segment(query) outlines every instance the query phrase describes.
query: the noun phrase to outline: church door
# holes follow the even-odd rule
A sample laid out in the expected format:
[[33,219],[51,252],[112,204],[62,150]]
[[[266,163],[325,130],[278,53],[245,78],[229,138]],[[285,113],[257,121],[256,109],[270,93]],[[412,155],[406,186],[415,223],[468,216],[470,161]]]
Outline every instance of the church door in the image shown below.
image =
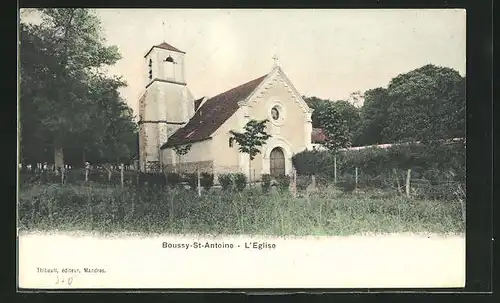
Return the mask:
[[276,177],[283,175],[285,175],[285,159],[284,154],[282,149],[278,147],[276,147],[271,151],[270,156],[270,172],[271,176]]

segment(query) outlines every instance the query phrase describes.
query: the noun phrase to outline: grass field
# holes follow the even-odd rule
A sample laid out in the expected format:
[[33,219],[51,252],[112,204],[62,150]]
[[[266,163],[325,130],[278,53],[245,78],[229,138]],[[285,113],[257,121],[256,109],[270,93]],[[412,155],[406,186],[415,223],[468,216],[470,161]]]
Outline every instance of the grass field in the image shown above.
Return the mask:
[[152,234],[191,234],[293,236],[336,236],[362,234],[418,233],[460,234],[465,232],[465,225],[462,219],[462,208],[458,201],[417,200],[380,192],[344,193],[331,189],[313,194],[300,194],[294,197],[288,192],[273,191],[264,194],[260,188],[251,188],[241,192],[227,192],[214,188],[198,197],[195,191],[180,189],[140,189],[108,187],[96,184],[90,185],[65,185],[54,184],[22,186],[19,191],[19,229],[27,231],[79,231],[104,233],[125,232]]

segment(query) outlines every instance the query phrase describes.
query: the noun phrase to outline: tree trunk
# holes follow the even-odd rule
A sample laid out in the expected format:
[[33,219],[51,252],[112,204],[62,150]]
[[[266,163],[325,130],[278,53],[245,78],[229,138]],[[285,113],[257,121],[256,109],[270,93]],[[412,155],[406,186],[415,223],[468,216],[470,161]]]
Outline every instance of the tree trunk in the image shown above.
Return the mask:
[[410,196],[410,185],[411,173],[411,169],[408,169],[407,173],[406,184],[405,190],[407,198],[411,197]]
[[249,187],[252,187],[251,182],[251,162],[252,160],[250,156],[249,159],[249,168],[248,183]]
[[64,161],[63,146],[62,141],[60,137],[56,137],[54,140],[54,168],[56,171],[59,167],[61,170],[64,169]]
[[336,159],[337,161],[336,155],[334,155],[334,184],[338,183],[337,182],[337,163]]

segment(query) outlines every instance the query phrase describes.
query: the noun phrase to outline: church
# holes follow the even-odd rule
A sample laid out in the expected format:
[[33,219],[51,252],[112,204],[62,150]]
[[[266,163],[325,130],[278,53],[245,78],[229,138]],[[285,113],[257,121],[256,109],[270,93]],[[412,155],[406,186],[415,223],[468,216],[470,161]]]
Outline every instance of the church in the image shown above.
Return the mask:
[[[259,180],[262,174],[270,174],[274,176],[292,173],[292,155],[307,149],[312,149],[313,131],[311,117],[312,111],[277,63],[268,73],[251,79],[247,82],[212,97],[194,98],[187,85],[184,65],[186,53],[164,42],[150,48],[144,57],[144,67],[145,90],[139,101],[139,158],[141,171],[163,170],[188,173],[197,171],[214,173],[216,181],[219,174],[242,172],[253,180]],[[252,119],[259,120],[268,119],[266,132],[272,136],[261,149],[261,151],[250,164],[248,154],[240,153],[236,142],[230,142],[230,130],[242,132],[246,123]],[[184,155],[176,151],[185,146],[191,147]]]

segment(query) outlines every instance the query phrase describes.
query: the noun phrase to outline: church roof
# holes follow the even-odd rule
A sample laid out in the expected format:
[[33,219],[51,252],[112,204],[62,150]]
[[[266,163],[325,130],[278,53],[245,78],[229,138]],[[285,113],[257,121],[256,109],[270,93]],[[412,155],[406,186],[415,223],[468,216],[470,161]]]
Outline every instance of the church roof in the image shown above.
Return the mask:
[[172,51],[181,53],[185,54],[186,53],[182,51],[165,42],[162,43],[157,45],[155,45],[148,51],[144,57],[145,57],[150,53],[153,48],[159,48]]
[[201,104],[203,100],[206,97],[201,97],[203,98],[200,98],[194,101],[194,106],[195,112]]
[[207,139],[227,120],[239,109],[238,102],[244,100],[254,91],[267,75],[258,78],[231,89],[205,101],[185,126],[179,129],[169,137],[167,142],[160,148],[164,148],[191,143]]

